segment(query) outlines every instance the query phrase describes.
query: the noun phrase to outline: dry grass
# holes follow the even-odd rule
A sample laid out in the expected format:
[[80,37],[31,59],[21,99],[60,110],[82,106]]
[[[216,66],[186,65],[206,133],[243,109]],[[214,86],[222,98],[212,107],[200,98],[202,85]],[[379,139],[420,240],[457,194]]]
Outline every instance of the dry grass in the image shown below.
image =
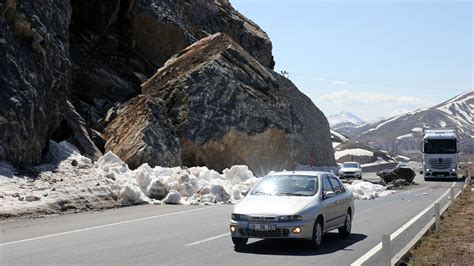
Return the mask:
[[441,231],[438,233],[433,232],[422,239],[422,243],[412,251],[409,263],[411,265],[474,265],[474,191],[471,191],[472,186],[468,186],[463,196],[454,203],[445,213],[442,218]]

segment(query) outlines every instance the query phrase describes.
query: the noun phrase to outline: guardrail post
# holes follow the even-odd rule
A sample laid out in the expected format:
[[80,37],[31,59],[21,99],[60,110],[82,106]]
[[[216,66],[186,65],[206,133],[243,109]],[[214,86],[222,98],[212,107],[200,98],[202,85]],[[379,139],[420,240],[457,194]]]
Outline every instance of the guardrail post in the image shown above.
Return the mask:
[[434,204],[435,214],[435,229],[437,233],[438,231],[439,233],[441,224],[440,211],[440,206],[439,202],[437,202]]
[[382,265],[386,266],[390,266],[391,264],[391,248],[390,235],[382,235],[382,256],[383,258]]
[[451,203],[454,203],[455,198],[454,195],[455,197],[454,188],[453,187],[450,187],[450,191]]

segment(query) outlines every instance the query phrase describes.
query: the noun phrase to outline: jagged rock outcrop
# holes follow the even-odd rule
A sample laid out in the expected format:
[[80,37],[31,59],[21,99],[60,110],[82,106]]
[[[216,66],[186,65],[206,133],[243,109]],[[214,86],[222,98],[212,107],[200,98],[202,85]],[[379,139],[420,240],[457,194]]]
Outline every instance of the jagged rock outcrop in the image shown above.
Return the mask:
[[71,102],[67,101],[67,103],[65,115],[65,119],[63,125],[68,127],[72,130],[73,138],[71,141],[75,146],[79,148],[82,153],[86,156],[91,159],[96,160],[103,155],[92,139],[87,129],[86,123],[83,117],[78,113],[74,107]]
[[163,103],[156,99],[144,96],[139,96],[129,101],[120,111],[120,113],[107,127],[106,135],[107,141],[105,146],[106,150],[112,151],[132,168],[136,168],[142,164],[147,163],[151,165],[169,166],[176,166],[181,165],[181,151],[179,139],[171,122],[167,116],[167,110]]
[[245,17],[233,8],[228,0],[146,0],[142,1],[134,1],[130,7],[130,18],[132,26],[132,34],[138,49],[151,58],[158,64],[162,64],[172,55],[198,40],[218,32],[226,33],[246,50],[264,66],[273,69],[274,63],[271,51],[272,45],[266,33],[262,31],[260,27]]
[[[181,160],[184,166],[204,165],[217,170],[222,170],[230,165],[245,164],[258,173],[265,174],[270,170],[288,169],[293,166],[302,126],[301,121],[296,118],[294,109],[283,94],[278,88],[278,83],[272,72],[262,65],[226,34],[220,33],[203,39],[180,52],[177,56],[166,63],[155,75],[142,85],[143,95],[132,100],[118,114],[106,131],[109,138],[106,148],[119,155],[126,152],[126,143],[134,143],[125,138],[135,132],[145,132],[156,136],[147,141],[171,137],[157,133],[152,127],[157,127],[152,123],[146,122],[140,123],[134,122],[144,117],[158,121],[157,117],[164,113],[153,114],[144,105],[150,101],[162,101],[165,111],[171,122],[171,132],[175,131],[179,139],[181,150]],[[162,164],[159,160],[153,161],[143,161],[152,164]],[[113,125],[129,125],[118,128]],[[156,150],[153,154],[160,154],[161,150]],[[165,124],[156,128],[163,129]],[[127,158],[121,158],[128,163]]]
[[233,8],[227,0],[143,0],[139,1],[121,0],[98,1],[94,0],[71,0],[73,11],[71,23],[71,56],[74,62],[71,100],[79,112],[86,120],[89,127],[99,131],[103,130],[105,116],[110,108],[126,101],[140,93],[139,85],[153,75],[159,67],[174,54],[200,39],[216,32],[226,32],[262,63],[268,67],[273,67],[272,46],[268,36],[256,25]]
[[303,123],[300,141],[296,147],[298,151],[295,160],[300,164],[310,164],[314,166],[332,166],[336,165],[331,139],[330,129],[328,121],[324,114],[319,110],[309,97],[300,91],[298,89],[290,80],[279,74],[275,74],[279,87],[283,94],[292,105],[295,111],[294,111],[293,115]]
[[69,25],[71,9],[68,1],[24,1],[6,0],[0,3],[0,160],[8,160],[16,164],[27,165],[39,163],[43,148],[47,145],[49,138],[60,123],[69,90],[71,77],[70,72],[71,64],[69,56]]

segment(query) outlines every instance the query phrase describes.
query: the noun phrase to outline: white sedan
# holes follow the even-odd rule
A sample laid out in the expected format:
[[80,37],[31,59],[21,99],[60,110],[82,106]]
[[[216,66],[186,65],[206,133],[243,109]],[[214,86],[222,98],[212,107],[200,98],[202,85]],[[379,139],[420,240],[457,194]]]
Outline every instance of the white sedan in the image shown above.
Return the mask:
[[355,178],[362,179],[362,170],[358,162],[346,162],[344,163],[343,163],[339,171],[339,177],[342,178]]
[[312,248],[318,248],[321,244],[323,234],[334,229],[338,229],[341,236],[346,237],[350,236],[352,219],[354,214],[354,204],[352,192],[346,188],[334,174],[326,172],[283,172],[273,173],[265,177],[251,190],[247,196],[235,205],[231,216],[230,229],[233,243],[237,247],[245,246],[249,238],[258,238],[262,239],[277,238],[293,238],[310,240]]

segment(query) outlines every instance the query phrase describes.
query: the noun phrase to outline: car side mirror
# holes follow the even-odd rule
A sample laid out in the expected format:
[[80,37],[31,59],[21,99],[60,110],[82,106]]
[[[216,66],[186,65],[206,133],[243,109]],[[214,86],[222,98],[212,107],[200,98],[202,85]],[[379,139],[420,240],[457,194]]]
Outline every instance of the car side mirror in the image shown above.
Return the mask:
[[333,191],[328,191],[324,192],[324,199],[332,198],[332,197],[336,196],[336,193]]
[[423,170],[422,169],[419,173],[419,174],[423,174]]

